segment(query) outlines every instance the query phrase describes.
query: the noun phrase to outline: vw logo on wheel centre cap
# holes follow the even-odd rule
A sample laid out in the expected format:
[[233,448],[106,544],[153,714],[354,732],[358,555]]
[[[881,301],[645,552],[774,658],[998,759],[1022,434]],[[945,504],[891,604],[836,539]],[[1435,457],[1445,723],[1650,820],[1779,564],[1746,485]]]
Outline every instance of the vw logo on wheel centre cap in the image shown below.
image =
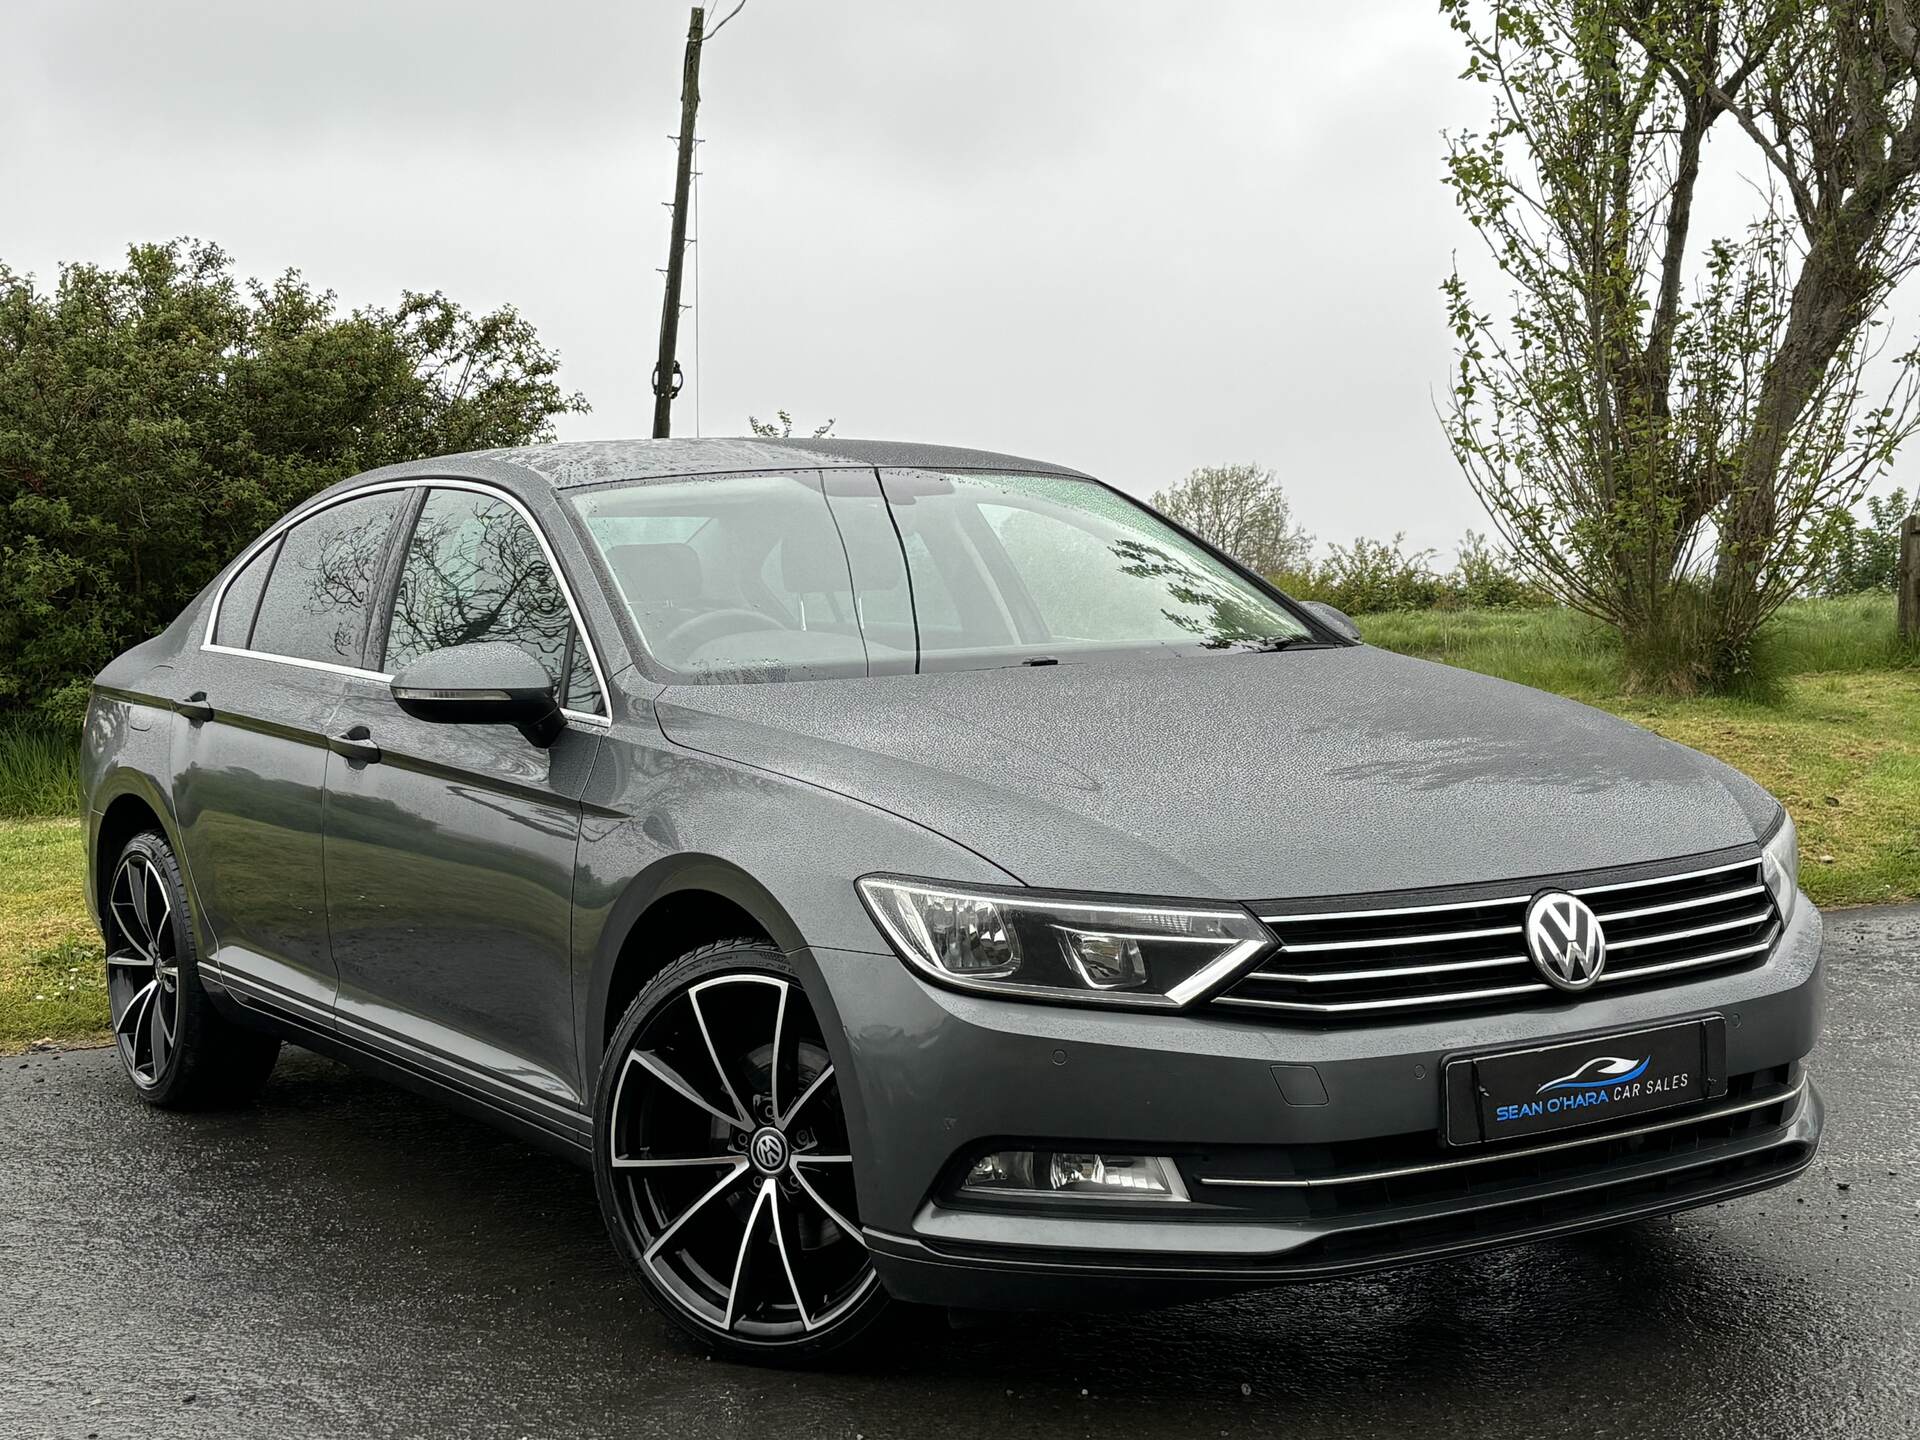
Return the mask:
[[767,1127],[755,1133],[749,1144],[749,1156],[755,1166],[765,1173],[772,1174],[782,1169],[786,1164],[789,1153],[789,1146],[783,1134],[775,1128]]
[[1550,984],[1563,991],[1576,992],[1590,988],[1601,976],[1605,967],[1606,945],[1603,929],[1593,911],[1579,898],[1562,891],[1549,891],[1536,896],[1527,909],[1524,934],[1533,964]]

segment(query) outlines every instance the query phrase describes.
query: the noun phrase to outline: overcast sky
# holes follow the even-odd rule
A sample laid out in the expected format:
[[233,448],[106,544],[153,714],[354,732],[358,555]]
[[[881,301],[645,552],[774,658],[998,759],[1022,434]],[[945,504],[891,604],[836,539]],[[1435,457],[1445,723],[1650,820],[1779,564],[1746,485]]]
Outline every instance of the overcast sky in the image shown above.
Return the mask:
[[[1282,473],[1301,519],[1324,541],[1404,531],[1449,556],[1463,528],[1487,524],[1446,451],[1433,411],[1451,354],[1437,284],[1477,244],[1439,184],[1442,128],[1477,122],[1485,104],[1432,0],[1218,0],[1206,6],[1130,3],[849,4],[751,0],[705,53],[700,126],[699,303],[682,332],[688,389],[675,408],[677,433],[702,433],[733,434],[782,406],[804,427],[833,416],[841,435],[964,443],[1077,464],[1144,496],[1201,464],[1251,459]],[[562,355],[562,379],[594,407],[561,423],[563,439],[648,434],[659,305],[686,4],[656,0],[153,4],[7,0],[9,65],[0,92],[0,258],[51,283],[62,260],[117,261],[127,242],[191,235],[219,242],[249,275],[297,267],[348,305],[392,302],[403,288],[443,289],[474,309],[511,301]]]

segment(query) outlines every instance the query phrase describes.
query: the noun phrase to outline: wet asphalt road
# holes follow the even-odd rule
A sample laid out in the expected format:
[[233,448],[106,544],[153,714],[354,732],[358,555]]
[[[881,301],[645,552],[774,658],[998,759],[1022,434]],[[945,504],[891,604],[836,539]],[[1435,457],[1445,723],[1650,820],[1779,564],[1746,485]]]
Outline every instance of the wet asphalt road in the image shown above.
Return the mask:
[[1830,1105],[1828,1141],[1810,1171],[1790,1188],[1668,1220],[1416,1270],[1262,1294],[1132,1318],[1005,1318],[973,1331],[914,1325],[861,1365],[822,1375],[757,1371],[703,1358],[653,1314],[604,1241],[587,1176],[416,1098],[291,1051],[258,1109],[216,1118],[154,1114],[126,1095],[109,1051],[0,1060],[0,1436],[974,1436],[1403,1435],[1747,1437],[1920,1435],[1920,1152],[1912,1122],[1920,1110],[1919,906],[1835,916],[1829,932],[1830,1020],[1815,1068]]

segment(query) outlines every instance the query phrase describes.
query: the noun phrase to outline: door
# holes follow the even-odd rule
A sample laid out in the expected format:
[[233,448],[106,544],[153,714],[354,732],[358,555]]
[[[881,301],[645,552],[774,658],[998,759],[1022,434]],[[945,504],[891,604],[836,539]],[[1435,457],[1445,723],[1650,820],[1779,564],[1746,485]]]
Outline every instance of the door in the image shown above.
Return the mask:
[[192,888],[214,943],[206,962],[241,997],[270,1002],[313,1023],[330,1024],[336,986],[324,906],[321,828],[329,724],[360,661],[375,588],[405,493],[386,489],[331,503],[268,539],[234,572],[216,602],[202,648],[183,659],[176,672],[173,762],[175,801]]
[[524,510],[500,492],[441,481],[425,494],[368,653],[388,675],[430,650],[486,641],[516,643],[542,660],[561,688],[569,725],[551,748],[537,749],[510,726],[432,723],[408,717],[394,703],[384,676],[351,676],[331,727],[339,750],[326,761],[325,856],[328,919],[339,983],[336,1014],[340,1030],[403,1053],[411,1062],[548,1122],[576,1118],[582,1102],[575,1044],[570,943],[573,880],[584,788],[608,713],[595,666],[546,543]]

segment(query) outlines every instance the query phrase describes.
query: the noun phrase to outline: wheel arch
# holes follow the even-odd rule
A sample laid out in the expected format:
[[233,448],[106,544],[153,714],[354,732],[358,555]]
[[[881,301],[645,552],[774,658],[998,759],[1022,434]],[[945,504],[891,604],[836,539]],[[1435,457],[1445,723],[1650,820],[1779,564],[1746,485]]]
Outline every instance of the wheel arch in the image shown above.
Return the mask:
[[129,839],[145,830],[159,830],[179,862],[184,876],[188,875],[185,854],[179,840],[177,823],[164,788],[143,772],[122,768],[113,772],[94,795],[91,808],[91,834],[88,845],[88,898],[97,923],[103,923],[106,899],[105,888],[111,881],[113,863]]
[[764,885],[737,864],[709,854],[686,854],[667,858],[631,880],[612,905],[596,946],[583,1019],[586,1074],[596,1076],[610,1035],[633,1000],[651,977],[679,956],[700,945],[738,937],[765,941],[788,955],[806,944],[792,916]]

